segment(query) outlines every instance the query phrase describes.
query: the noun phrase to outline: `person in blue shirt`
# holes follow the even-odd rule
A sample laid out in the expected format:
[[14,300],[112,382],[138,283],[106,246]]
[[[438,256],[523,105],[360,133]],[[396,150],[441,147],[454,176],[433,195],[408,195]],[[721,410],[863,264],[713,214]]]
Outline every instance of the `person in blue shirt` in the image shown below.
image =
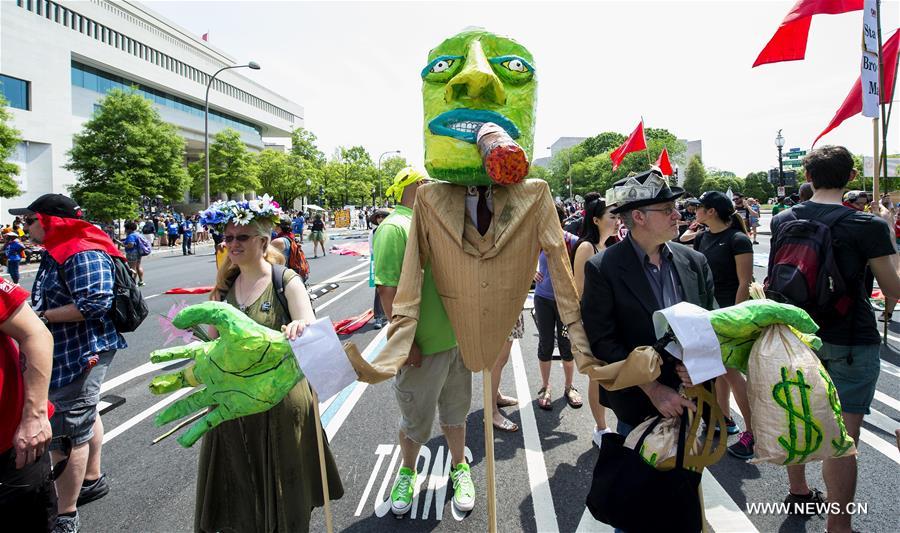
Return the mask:
[[182,235],[182,247],[183,255],[193,255],[192,246],[194,227],[193,221],[185,217],[179,225],[179,231]]
[[130,268],[136,272],[138,276],[139,286],[144,286],[144,270],[141,264],[141,240],[145,239],[137,232],[137,223],[130,221],[125,224],[125,228],[127,235],[123,242],[127,261]]
[[177,241],[179,232],[179,224],[172,218],[168,218],[166,224],[169,248],[174,247]]
[[299,241],[302,245],[303,239],[303,232],[305,224],[305,219],[302,212],[298,212],[296,216],[292,219],[292,233],[297,237],[299,237]]
[[22,257],[22,252],[25,247],[19,240],[17,233],[9,232],[4,235],[6,242],[3,248],[7,258],[7,270],[12,281],[18,286],[19,281],[19,268]]

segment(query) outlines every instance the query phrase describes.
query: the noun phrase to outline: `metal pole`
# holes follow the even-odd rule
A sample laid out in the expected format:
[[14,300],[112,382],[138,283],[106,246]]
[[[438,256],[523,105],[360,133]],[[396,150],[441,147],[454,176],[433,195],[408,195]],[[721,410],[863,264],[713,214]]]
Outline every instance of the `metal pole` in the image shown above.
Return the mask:
[[378,193],[378,197],[381,197],[381,176],[380,172],[381,168],[381,163],[382,159],[385,155],[393,153],[399,154],[402,152],[399,150],[388,151],[384,152],[379,156],[377,168],[378,174],[377,183]]
[[204,208],[208,210],[210,203],[209,154],[209,93],[213,82],[220,73],[228,69],[243,68],[250,68],[256,70],[260,68],[258,64],[253,62],[243,65],[226,66],[220,69],[211,76],[206,87],[205,97],[204,128],[204,148],[205,170],[204,204]]
[[[784,177],[783,168],[782,151],[782,147],[778,146],[779,173],[780,186],[783,190],[784,186]],[[785,193],[786,195],[786,190]]]

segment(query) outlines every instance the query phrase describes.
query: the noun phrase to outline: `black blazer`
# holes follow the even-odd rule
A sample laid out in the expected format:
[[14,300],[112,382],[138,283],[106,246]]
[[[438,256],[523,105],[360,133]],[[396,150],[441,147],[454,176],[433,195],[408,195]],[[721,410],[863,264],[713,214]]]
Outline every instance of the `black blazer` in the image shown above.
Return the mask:
[[[652,322],[652,313],[660,308],[632,244],[626,239],[602,251],[589,260],[585,267],[585,281],[581,304],[582,320],[594,357],[611,363],[624,360],[635,347],[653,345],[657,339]],[[681,285],[685,301],[710,310],[717,308],[712,274],[705,257],[700,253],[678,243],[666,243],[674,255],[672,259]],[[610,393],[601,387],[601,403],[614,411],[618,419],[628,424],[637,425],[647,417],[658,414],[647,396],[637,386]],[[665,364],[658,381],[675,389],[680,381],[672,364]]]

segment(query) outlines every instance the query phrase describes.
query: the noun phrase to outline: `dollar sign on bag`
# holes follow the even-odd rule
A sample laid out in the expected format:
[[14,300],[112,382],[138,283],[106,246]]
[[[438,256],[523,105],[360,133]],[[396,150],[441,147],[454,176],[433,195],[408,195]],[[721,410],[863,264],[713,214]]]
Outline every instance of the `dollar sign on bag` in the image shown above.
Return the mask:
[[837,439],[832,439],[831,444],[835,451],[834,457],[840,457],[850,449],[853,445],[853,441],[849,436],[844,423],[839,397],[835,386],[827,373],[824,369],[820,368],[819,372],[826,384],[827,388],[829,402],[831,407],[840,432]]
[[[783,464],[788,464],[796,460],[797,464],[802,463],[805,458],[817,450],[821,444],[823,437],[821,426],[814,420],[810,408],[808,394],[811,388],[805,381],[801,370],[796,370],[796,380],[789,380],[787,369],[782,366],[781,371],[782,382],[774,384],[772,394],[776,403],[786,410],[788,421],[788,437],[780,436],[777,441],[786,451],[788,455]],[[803,448],[798,441],[798,422],[803,424]],[[796,387],[799,398],[799,406],[795,404],[792,387]]]

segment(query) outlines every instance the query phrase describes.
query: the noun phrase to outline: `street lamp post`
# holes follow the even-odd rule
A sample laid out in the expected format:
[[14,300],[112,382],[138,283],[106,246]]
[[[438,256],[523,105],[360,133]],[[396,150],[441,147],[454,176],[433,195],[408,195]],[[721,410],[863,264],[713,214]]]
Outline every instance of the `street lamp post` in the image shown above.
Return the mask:
[[779,178],[780,188],[784,193],[784,176],[783,167],[782,150],[785,143],[785,139],[782,135],[782,131],[780,128],[775,139],[775,144],[778,150],[779,174]]
[[308,205],[309,199],[309,191],[311,184],[311,179],[307,177],[306,184],[305,204]]
[[206,89],[205,98],[204,131],[205,176],[204,201],[204,207],[208,210],[210,203],[209,161],[209,94],[211,86],[213,82],[219,74],[225,70],[239,68],[249,68],[255,70],[259,70],[261,65],[251,60],[248,64],[242,65],[227,66],[220,69],[209,79]]
[[[388,154],[399,154],[402,152],[399,150],[388,151],[384,152],[379,156],[378,161],[378,179],[377,177],[378,196],[381,197],[381,176],[380,172],[381,166],[381,162],[383,157]],[[373,201],[373,207],[374,205],[374,199]]]
[[377,187],[373,186],[371,191],[372,197],[372,204],[374,210],[377,206],[376,205],[376,188]]

